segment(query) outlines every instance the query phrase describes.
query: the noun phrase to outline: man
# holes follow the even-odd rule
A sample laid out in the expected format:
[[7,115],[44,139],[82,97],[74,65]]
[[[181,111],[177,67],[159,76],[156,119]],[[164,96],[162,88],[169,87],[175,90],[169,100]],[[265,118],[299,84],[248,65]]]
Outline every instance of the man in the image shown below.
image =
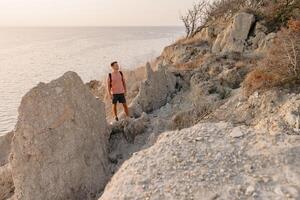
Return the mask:
[[122,72],[120,71],[119,70],[119,66],[117,61],[111,63],[112,73],[109,73],[109,75],[107,79],[107,84],[108,94],[112,100],[113,108],[113,113],[116,121],[118,121],[117,104],[118,102],[123,104],[124,111],[127,117],[129,116],[128,107],[126,102],[126,98],[125,98],[127,90],[126,87],[126,83]]

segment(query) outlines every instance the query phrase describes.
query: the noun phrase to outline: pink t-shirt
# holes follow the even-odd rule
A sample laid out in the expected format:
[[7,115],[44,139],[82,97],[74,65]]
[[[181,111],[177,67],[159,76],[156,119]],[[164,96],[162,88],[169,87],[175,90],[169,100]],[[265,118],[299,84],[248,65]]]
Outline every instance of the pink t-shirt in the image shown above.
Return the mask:
[[[121,94],[125,93],[125,90],[124,85],[122,79],[122,74],[121,76],[120,72],[115,72],[111,73],[111,75],[112,80],[111,83],[111,93],[114,94]],[[110,81],[108,76],[108,84],[110,84]]]

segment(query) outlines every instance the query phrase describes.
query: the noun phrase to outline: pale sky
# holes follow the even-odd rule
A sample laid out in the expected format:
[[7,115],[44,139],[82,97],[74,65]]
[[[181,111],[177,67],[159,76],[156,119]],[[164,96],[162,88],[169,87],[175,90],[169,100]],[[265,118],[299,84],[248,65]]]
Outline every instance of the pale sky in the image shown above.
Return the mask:
[[181,25],[181,22],[179,18],[180,13],[185,13],[186,9],[191,7],[195,0],[0,0],[0,26],[154,26],[177,25]]

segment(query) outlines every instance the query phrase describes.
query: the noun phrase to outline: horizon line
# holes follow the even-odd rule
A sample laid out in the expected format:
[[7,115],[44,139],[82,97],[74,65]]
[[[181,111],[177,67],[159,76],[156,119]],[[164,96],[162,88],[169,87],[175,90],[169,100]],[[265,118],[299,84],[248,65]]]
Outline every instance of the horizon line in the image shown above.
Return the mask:
[[183,26],[179,25],[130,25],[126,26],[124,25],[120,25],[114,26],[116,25],[110,26],[103,25],[96,26],[90,25],[92,26],[78,25],[79,26],[71,25],[55,25],[47,26],[35,25],[37,26],[29,25],[22,26],[6,25],[0,25],[0,28],[80,28],[95,28],[99,27],[112,28],[129,27],[180,27],[184,28]]

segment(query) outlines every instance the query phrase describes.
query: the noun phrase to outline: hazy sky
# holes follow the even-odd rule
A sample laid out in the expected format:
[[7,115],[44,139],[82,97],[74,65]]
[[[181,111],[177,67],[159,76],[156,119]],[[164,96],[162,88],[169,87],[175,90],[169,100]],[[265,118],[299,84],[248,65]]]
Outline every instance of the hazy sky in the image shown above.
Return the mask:
[[146,26],[157,25],[181,25],[179,18],[180,13],[184,13],[196,0],[0,0],[0,26],[138,26],[142,25]]

